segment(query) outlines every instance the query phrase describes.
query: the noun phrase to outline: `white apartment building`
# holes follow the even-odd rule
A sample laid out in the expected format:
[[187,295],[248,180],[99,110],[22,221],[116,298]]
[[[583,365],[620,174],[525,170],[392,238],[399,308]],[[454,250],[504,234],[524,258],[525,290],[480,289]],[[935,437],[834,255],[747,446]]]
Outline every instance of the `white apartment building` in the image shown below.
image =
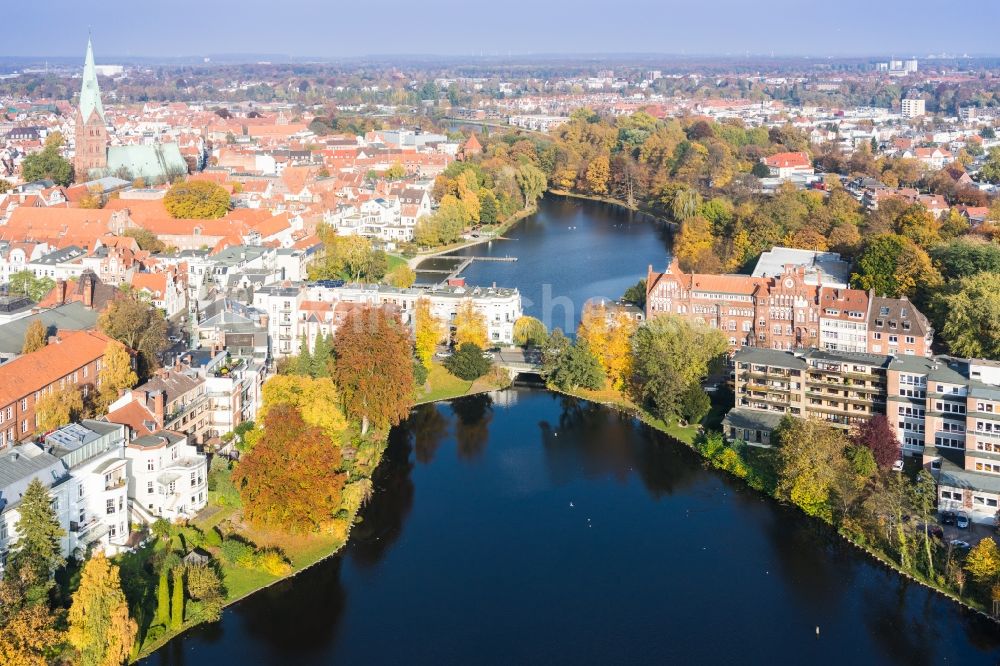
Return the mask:
[[517,289],[467,286],[438,286],[427,289],[410,288],[406,289],[381,285],[350,284],[339,287],[329,287],[318,284],[310,284],[306,290],[308,301],[361,303],[374,306],[390,305],[399,307],[404,324],[414,326],[413,315],[417,301],[422,298],[428,299],[434,316],[447,324],[453,322],[459,305],[466,301],[471,301],[476,311],[483,315],[487,323],[489,343],[500,345],[513,344],[513,323],[523,315],[521,296]]
[[0,573],[6,559],[6,555],[10,548],[18,540],[17,525],[20,518],[19,507],[24,493],[35,478],[48,488],[59,524],[66,534],[61,540],[63,556],[70,555],[70,501],[69,473],[64,463],[58,458],[46,452],[33,442],[6,449],[0,455]]
[[901,100],[901,112],[904,117],[911,118],[926,115],[925,106],[925,100],[917,98],[905,98]]
[[193,517],[207,504],[207,458],[189,443],[186,436],[176,432],[161,430],[153,434],[135,438],[127,444],[125,454],[128,464],[128,496],[131,500],[133,516],[143,522],[150,523],[161,517],[170,521],[185,520]]
[[45,436],[45,445],[51,455],[58,457],[69,471],[70,477],[67,495],[69,507],[68,553],[82,554],[92,547],[101,547],[106,553],[113,554],[125,546],[129,536],[127,481],[127,462],[125,458],[125,426],[94,420],[85,420],[78,424],[69,424]]

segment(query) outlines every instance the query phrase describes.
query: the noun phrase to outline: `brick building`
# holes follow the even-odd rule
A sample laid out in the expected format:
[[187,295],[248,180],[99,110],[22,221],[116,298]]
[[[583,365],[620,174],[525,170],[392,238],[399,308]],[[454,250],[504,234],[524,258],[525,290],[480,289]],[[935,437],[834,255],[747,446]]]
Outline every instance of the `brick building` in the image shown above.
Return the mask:
[[18,357],[0,367],[0,450],[29,437],[37,431],[35,410],[37,402],[45,393],[71,386],[79,387],[85,396],[97,388],[104,356],[109,344],[121,344],[100,333],[92,331],[62,332],[52,338],[47,346],[35,352]]
[[648,268],[646,314],[647,319],[670,313],[721,330],[727,338],[732,353],[744,346],[783,350],[817,348],[833,351],[927,355],[931,350],[933,330],[925,316],[906,299],[881,298],[865,291],[823,285],[822,279],[802,265],[786,264],[780,274],[771,276],[684,274],[674,258],[663,273]]

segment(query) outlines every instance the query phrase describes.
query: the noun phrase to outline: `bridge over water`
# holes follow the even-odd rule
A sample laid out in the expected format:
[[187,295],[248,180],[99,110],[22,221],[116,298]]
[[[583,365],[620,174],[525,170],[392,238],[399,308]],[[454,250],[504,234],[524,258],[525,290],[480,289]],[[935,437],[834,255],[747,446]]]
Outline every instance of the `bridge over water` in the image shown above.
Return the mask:
[[542,367],[542,355],[540,350],[532,349],[527,350],[517,347],[508,347],[496,352],[494,356],[494,364],[505,369],[514,377],[519,374],[540,374]]

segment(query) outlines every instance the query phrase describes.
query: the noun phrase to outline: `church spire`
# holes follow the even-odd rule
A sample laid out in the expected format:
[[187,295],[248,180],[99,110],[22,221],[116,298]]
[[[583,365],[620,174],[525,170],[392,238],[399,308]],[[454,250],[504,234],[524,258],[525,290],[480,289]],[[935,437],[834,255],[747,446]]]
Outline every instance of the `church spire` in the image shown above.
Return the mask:
[[82,121],[86,122],[95,110],[103,123],[104,121],[104,114],[94,60],[91,38],[88,37],[88,41],[80,96],[80,109]]

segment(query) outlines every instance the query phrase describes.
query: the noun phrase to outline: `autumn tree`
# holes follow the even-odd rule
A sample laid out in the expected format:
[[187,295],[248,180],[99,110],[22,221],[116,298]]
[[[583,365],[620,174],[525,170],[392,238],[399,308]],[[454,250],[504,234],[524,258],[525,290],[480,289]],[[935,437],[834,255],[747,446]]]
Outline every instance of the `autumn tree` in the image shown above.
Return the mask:
[[488,329],[485,315],[478,311],[471,299],[466,299],[459,302],[453,322],[454,329],[454,343],[457,347],[466,342],[475,344],[481,348],[486,348],[488,341]]
[[38,427],[41,431],[50,431],[76,421],[82,413],[84,408],[82,392],[77,386],[71,384],[57,390],[51,389],[44,393],[36,403],[35,410]]
[[779,496],[797,505],[809,515],[832,518],[831,499],[836,478],[844,472],[846,464],[845,449],[847,442],[842,432],[817,420],[786,417],[775,432],[774,437],[779,445],[779,480],[777,492]]
[[48,344],[48,334],[46,328],[39,319],[35,319],[29,325],[26,330],[21,354],[28,354],[43,348]]
[[976,582],[984,586],[994,584],[1000,577],[1000,550],[992,537],[987,536],[980,541],[969,553],[966,559],[964,567]]
[[132,359],[126,348],[121,343],[111,342],[106,347],[102,366],[98,376],[98,411],[106,411],[109,405],[117,400],[122,391],[133,388],[138,383],[138,377],[132,367]]
[[124,230],[122,235],[128,237],[135,239],[140,249],[154,253],[162,252],[166,251],[167,247],[155,234],[141,227],[134,227]]
[[412,405],[414,382],[411,360],[412,352],[408,333],[396,317],[382,309],[363,308],[352,311],[337,329],[334,341],[334,350],[336,361],[334,379],[342,396],[347,414],[361,421],[362,435],[367,432],[369,424],[381,429],[397,424],[406,417]]
[[447,330],[444,324],[432,314],[430,300],[426,298],[421,298],[416,301],[414,315],[415,339],[415,353],[420,362],[426,369],[430,370],[434,353],[438,344],[446,339]]
[[263,421],[263,435],[254,447],[240,459],[233,472],[233,482],[240,494],[245,518],[253,524],[295,532],[313,532],[328,528],[342,504],[342,492],[348,476],[341,470],[342,460],[340,450],[322,429],[306,422],[298,408],[286,403],[280,403],[269,409]]
[[172,217],[178,219],[216,219],[225,215],[230,208],[230,194],[223,186],[210,181],[199,180],[195,181],[181,181],[174,184],[165,195],[163,201],[165,207]]
[[585,177],[588,188],[592,193],[599,194],[606,194],[608,191],[608,185],[610,177],[610,163],[608,155],[601,155],[594,158],[587,167]]
[[690,272],[709,272],[717,267],[718,262],[713,253],[714,238],[711,225],[705,217],[696,216],[685,219],[680,225],[680,230],[675,238],[674,253],[682,270]]
[[327,377],[313,378],[308,376],[290,375],[275,375],[268,379],[262,389],[262,402],[257,414],[257,422],[263,422],[272,408],[282,405],[295,407],[302,419],[309,425],[321,428],[328,438],[332,440],[338,437],[347,427],[347,421],[341,406],[342,400],[332,378]]
[[385,282],[392,286],[400,288],[407,288],[412,287],[416,280],[416,272],[411,268],[405,264],[401,264],[389,271],[384,277]]
[[856,446],[864,447],[871,451],[879,468],[884,469],[890,468],[894,462],[900,458],[900,444],[893,429],[885,415],[878,414],[855,428],[850,437],[852,443]]
[[158,356],[167,346],[167,325],[162,312],[143,300],[138,293],[131,290],[123,290],[122,295],[111,303],[98,319],[98,328],[106,335],[122,343],[127,347],[138,352],[140,364],[138,375],[143,378],[158,366]]
[[524,204],[526,208],[532,205],[542,194],[545,190],[547,182],[546,177],[543,171],[529,162],[521,165],[518,169],[515,177],[518,185],[524,198]]
[[136,622],[130,618],[127,601],[122,590],[118,566],[110,563],[102,551],[96,551],[84,565],[78,589],[73,595],[68,617],[69,628],[68,635],[69,642],[77,651],[77,662],[85,666],[114,666],[124,663],[128,658],[135,639],[137,628]]
[[513,339],[515,344],[522,347],[541,347],[548,338],[548,332],[544,324],[536,318],[528,316],[522,316],[515,321],[513,329]]
[[56,628],[56,618],[45,605],[37,604],[17,609],[6,623],[0,623],[0,666],[44,666],[58,662],[56,658],[65,639],[64,634]]
[[64,563],[61,547],[61,540],[66,534],[59,524],[48,489],[37,479],[33,479],[28,485],[20,499],[19,516],[16,526],[17,539],[10,548],[5,570],[5,579],[20,581],[24,586],[24,595],[27,604],[36,604],[45,601],[52,584],[52,576]]

